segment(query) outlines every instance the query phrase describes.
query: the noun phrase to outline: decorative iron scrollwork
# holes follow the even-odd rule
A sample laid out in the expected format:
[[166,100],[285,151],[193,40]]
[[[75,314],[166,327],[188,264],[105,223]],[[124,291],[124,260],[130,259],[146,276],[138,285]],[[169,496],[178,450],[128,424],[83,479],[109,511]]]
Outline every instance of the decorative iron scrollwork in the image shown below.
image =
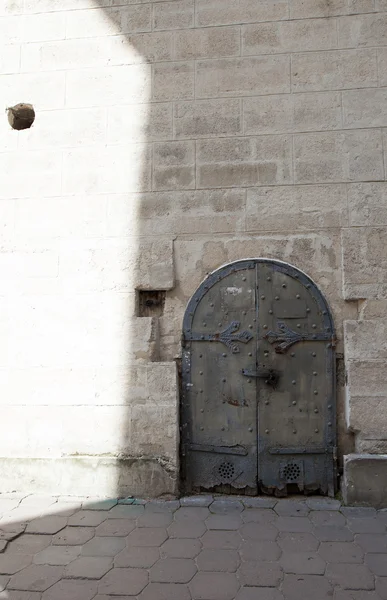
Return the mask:
[[237,321],[233,321],[221,332],[210,334],[196,334],[186,335],[185,339],[188,341],[200,341],[221,342],[229,348],[234,355],[240,352],[239,344],[242,343],[247,344],[254,336],[248,331],[244,331],[238,332],[241,323]]
[[294,344],[301,341],[324,341],[328,340],[332,341],[332,333],[318,333],[314,334],[297,332],[291,329],[283,322],[278,322],[277,326],[278,328],[277,333],[271,330],[263,337],[275,346],[275,353],[285,354],[289,348]]

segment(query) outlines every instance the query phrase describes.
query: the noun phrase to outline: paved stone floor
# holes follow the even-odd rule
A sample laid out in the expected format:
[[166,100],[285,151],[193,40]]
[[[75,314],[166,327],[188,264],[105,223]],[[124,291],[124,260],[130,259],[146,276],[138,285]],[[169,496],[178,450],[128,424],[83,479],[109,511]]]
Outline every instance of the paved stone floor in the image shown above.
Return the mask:
[[345,508],[336,500],[315,497],[274,500],[270,498],[247,498],[199,496],[175,501],[106,500],[0,495],[0,599],[5,600],[242,600],[387,600],[387,512],[366,508]]

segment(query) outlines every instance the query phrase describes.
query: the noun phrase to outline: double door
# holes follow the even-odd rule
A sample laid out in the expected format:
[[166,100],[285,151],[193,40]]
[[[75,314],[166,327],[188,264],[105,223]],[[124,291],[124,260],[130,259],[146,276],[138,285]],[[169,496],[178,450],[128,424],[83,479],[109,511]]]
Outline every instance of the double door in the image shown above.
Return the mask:
[[186,491],[210,490],[253,494],[261,492],[283,495],[290,491],[321,492],[333,495],[335,488],[335,412],[334,373],[334,328],[327,303],[315,285],[306,275],[290,265],[273,260],[255,259],[233,263],[211,274],[192,297],[185,314],[183,339],[181,429],[183,478]]

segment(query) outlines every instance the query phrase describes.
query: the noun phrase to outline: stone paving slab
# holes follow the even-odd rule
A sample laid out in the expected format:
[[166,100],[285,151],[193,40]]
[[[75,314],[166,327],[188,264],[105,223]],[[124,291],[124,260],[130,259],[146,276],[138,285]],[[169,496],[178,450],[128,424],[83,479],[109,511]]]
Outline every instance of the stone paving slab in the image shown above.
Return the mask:
[[387,600],[387,512],[360,508],[342,507],[338,500],[320,497],[277,499],[269,497],[250,498],[203,495],[174,500],[108,499],[30,496],[25,497],[8,494],[0,499],[0,600],[311,600]]

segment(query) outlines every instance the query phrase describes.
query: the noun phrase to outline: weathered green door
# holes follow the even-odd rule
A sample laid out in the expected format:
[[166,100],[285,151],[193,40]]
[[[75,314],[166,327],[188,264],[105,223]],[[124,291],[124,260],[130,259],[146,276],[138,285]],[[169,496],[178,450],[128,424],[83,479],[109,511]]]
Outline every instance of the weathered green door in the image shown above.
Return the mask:
[[251,494],[262,492],[284,494],[295,489],[333,494],[335,487],[335,399],[334,372],[334,329],[329,309],[321,293],[307,276],[290,265],[273,260],[257,259],[236,262],[213,273],[203,282],[189,303],[184,320],[181,421],[183,478],[186,491],[215,490],[244,492]]

